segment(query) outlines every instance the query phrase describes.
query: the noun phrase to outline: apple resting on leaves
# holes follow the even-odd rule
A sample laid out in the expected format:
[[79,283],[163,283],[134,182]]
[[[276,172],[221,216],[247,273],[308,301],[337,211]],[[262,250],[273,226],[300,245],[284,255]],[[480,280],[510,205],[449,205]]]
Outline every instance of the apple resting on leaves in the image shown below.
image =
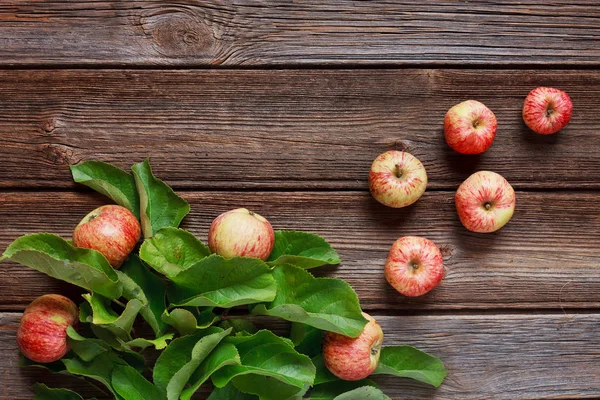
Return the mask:
[[427,175],[424,167],[420,161],[409,153],[398,151],[389,151],[380,155],[373,161],[369,175],[369,183],[370,191],[374,198],[381,203],[389,207],[396,208],[404,207],[412,204],[420,198],[426,189],[427,183]]
[[136,217],[127,208],[117,205],[105,205],[94,210],[84,217],[74,230],[73,237],[73,244],[77,247],[92,249],[98,251],[103,254],[108,261],[114,268],[119,268],[135,247],[141,235],[141,227]]
[[400,293],[406,296],[419,296],[428,292],[437,286],[444,276],[443,258],[440,250],[433,242],[425,238],[412,236],[407,236],[398,239],[392,246],[385,265],[385,276],[388,282]]
[[445,138],[449,146],[456,151],[462,154],[477,154],[485,152],[491,145],[495,137],[497,129],[497,121],[493,112],[482,103],[474,100],[467,100],[452,107],[445,116],[444,121],[444,130]]
[[239,208],[224,213],[218,216],[212,223],[210,228],[208,237],[210,250],[226,258],[230,258],[238,256],[258,258],[262,260],[267,260],[273,249],[275,239],[273,229],[268,220],[258,214],[243,208]]
[[324,362],[329,371],[339,378],[344,380],[353,381],[364,379],[372,373],[376,368],[379,362],[381,347],[383,339],[383,332],[380,326],[373,317],[363,312],[362,315],[369,321],[365,326],[363,331],[359,337],[352,338],[332,332],[327,332],[324,339],[323,352]]
[[63,357],[69,349],[67,342],[66,330],[68,326],[74,326],[78,320],[78,308],[71,300],[63,296],[55,294],[50,294],[39,297],[28,306],[23,314],[17,334],[18,347],[25,356],[33,361],[41,363],[48,363],[56,361]]
[[516,200],[516,196],[512,186],[508,183],[504,177],[496,173],[488,171],[480,171],[475,173],[465,180],[459,187],[456,193],[455,200],[456,208],[460,219],[463,225],[470,231],[481,233],[487,233],[496,231],[505,225],[511,218],[514,212]]
[[559,89],[544,87],[538,87],[530,92],[525,100],[522,113],[525,124],[536,133],[541,134],[552,134],[557,132],[566,126],[569,122],[571,118],[573,108],[571,99],[567,93]]

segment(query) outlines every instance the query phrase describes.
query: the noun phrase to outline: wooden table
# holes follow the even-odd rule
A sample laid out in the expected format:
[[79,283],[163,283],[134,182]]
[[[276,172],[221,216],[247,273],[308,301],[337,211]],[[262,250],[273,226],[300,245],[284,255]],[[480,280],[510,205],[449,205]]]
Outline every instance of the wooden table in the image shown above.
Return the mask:
[[[124,168],[150,155],[156,174],[175,187],[193,206],[183,226],[205,240],[211,219],[228,209],[244,205],[268,217],[276,228],[309,230],[325,236],[338,250],[344,262],[338,267],[321,269],[320,275],[345,278],[357,291],[364,309],[379,319],[389,344],[413,344],[443,359],[451,375],[438,390],[402,379],[379,379],[382,388],[394,399],[493,399],[600,398],[600,8],[597,0],[561,2],[521,1],[397,1],[343,2],[330,0],[306,1],[52,1],[0,1],[0,248],[21,234],[45,230],[68,237],[81,217],[106,200],[71,182],[68,164],[89,159],[105,160]],[[65,382],[91,396],[98,393],[78,381],[18,368],[15,334],[22,309],[37,296],[51,292],[77,295],[73,288],[15,263],[3,263],[0,270],[0,399],[32,399],[27,387],[37,380],[58,385]],[[457,185],[472,172],[488,168],[505,176],[518,192],[515,218],[501,231],[487,235],[469,233],[459,223],[452,198]],[[442,246],[447,274],[441,286],[426,296],[410,300],[397,294],[383,278],[383,264],[393,240],[405,234],[426,236]],[[392,149],[408,150],[425,164],[430,180],[427,193],[412,207],[395,211],[377,204],[368,193],[367,176],[371,161],[381,152]],[[500,126],[493,146],[481,157],[460,156],[449,149],[442,136],[442,119],[449,106],[472,97],[486,103],[496,114]],[[572,123],[553,137],[536,135],[523,125],[521,105],[529,90],[542,84],[567,90],[575,103]]]

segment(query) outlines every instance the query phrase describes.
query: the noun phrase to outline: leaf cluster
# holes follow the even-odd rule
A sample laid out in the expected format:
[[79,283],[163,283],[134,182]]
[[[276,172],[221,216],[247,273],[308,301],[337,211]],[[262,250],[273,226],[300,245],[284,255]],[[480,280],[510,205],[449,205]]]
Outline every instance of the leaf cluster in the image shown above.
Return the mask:
[[[95,190],[128,209],[139,218],[144,238],[138,251],[133,252],[120,270],[114,270],[100,252],[74,247],[69,241],[48,233],[25,235],[15,240],[4,252],[1,259],[12,260],[85,289],[80,307],[81,328],[77,331],[70,327],[67,331],[71,351],[59,361],[49,364],[36,364],[22,356],[22,365],[44,367],[54,372],[88,378],[102,384],[116,400],[190,399],[201,386],[210,381],[214,388],[209,400],[250,399],[275,400],[309,398],[316,400],[388,399],[372,381],[344,382],[331,375],[324,366],[320,350],[324,330],[352,337],[360,335],[367,321],[362,315],[357,294],[344,280],[333,278],[316,278],[307,269],[340,263],[338,253],[321,236],[297,231],[276,231],[274,251],[267,261],[242,257],[227,259],[210,252],[209,248],[191,233],[178,227],[191,207],[165,183],[153,175],[149,160],[131,166],[132,174],[109,164],[93,161],[71,166],[74,180]],[[407,345],[383,348],[381,362],[375,373],[407,377],[438,387],[447,373],[440,360]],[[253,322],[260,314],[292,321],[290,338],[280,336],[269,330],[259,330]],[[33,389],[40,400],[77,400],[83,397],[66,389],[52,389],[37,383]],[[139,317],[145,321],[154,334],[149,337],[138,334],[134,328]],[[159,356],[151,366],[145,356],[148,348],[160,351]]]

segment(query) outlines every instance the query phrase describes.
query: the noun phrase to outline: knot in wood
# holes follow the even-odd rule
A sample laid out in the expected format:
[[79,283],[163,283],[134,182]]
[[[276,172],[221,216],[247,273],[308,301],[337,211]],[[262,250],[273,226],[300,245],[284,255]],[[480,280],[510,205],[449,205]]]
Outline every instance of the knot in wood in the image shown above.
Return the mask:
[[59,144],[43,144],[38,147],[39,151],[43,154],[44,158],[49,161],[56,165],[68,165],[73,164],[79,162],[76,159],[76,155],[72,148],[68,146],[63,145]]
[[40,123],[40,127],[42,131],[43,132],[49,134],[53,132],[56,128],[56,122],[55,118],[51,117],[47,118],[44,118]]
[[215,40],[211,27],[204,22],[201,17],[189,12],[176,11],[163,13],[143,18],[142,24],[145,31],[151,33],[158,51],[165,56],[177,57],[188,56],[203,56],[212,57],[212,51]]

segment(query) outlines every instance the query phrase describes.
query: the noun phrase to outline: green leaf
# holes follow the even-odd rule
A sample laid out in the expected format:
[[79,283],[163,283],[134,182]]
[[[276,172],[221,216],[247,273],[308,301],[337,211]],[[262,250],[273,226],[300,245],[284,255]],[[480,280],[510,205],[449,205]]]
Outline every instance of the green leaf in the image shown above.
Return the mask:
[[299,394],[303,394],[314,381],[315,373],[315,368],[308,357],[297,353],[289,340],[277,336],[270,331],[262,330],[255,334],[250,336],[227,337],[225,341],[236,346],[241,359],[242,365],[231,365],[225,366],[214,373],[212,379],[215,386],[221,388],[231,382],[235,387],[243,392],[257,395],[263,400],[277,400],[286,399]]
[[161,350],[167,347],[168,343],[167,342],[173,339],[174,335],[173,333],[169,333],[152,340],[141,338],[137,338],[128,342],[124,343],[125,346],[130,347],[136,347],[142,349],[148,348],[149,347],[153,347],[157,350]]
[[444,366],[441,360],[413,347],[404,345],[405,346],[391,346],[382,348],[379,365],[373,374],[384,374],[410,378],[437,387],[441,384],[447,375],[447,371]]
[[130,366],[120,365],[116,365],[112,372],[112,385],[115,391],[126,400],[160,400],[164,399],[164,394],[155,386],[144,378],[140,373]]
[[128,364],[113,352],[107,352],[99,355],[89,362],[85,362],[77,357],[62,359],[62,361],[68,372],[72,374],[91,378],[105,385],[118,400],[126,400],[115,391],[111,383],[111,376],[113,369],[116,365],[126,365]]
[[124,341],[132,340],[130,334],[133,324],[138,313],[143,306],[139,300],[133,299],[129,301],[121,315],[114,312],[110,306],[110,300],[95,293],[91,294],[83,294],[82,297],[87,300],[91,307],[92,311],[91,321],[88,315],[85,321],[101,326],[115,334],[116,337]]
[[87,161],[80,164],[70,166],[72,175],[75,182],[83,184],[108,197],[120,205],[128,209],[139,219],[140,215],[139,208],[140,203],[134,177],[130,174],[113,165],[97,161]]
[[259,397],[254,395],[241,392],[230,383],[222,388],[215,388],[207,400],[259,400]]
[[145,238],[151,237],[162,228],[167,227],[178,227],[184,217],[188,214],[190,207],[188,203],[180,197],[165,183],[161,180],[156,178],[152,173],[148,158],[144,161],[133,165],[132,168],[138,193],[140,198],[140,213],[142,230]]
[[139,312],[148,323],[154,332],[156,336],[160,336],[167,329],[167,325],[162,321],[161,317],[166,308],[166,284],[162,279],[151,272],[140,260],[136,255],[131,255],[118,273],[123,285],[123,295],[127,300],[138,299],[144,306]]
[[180,308],[176,308],[169,312],[165,309],[162,319],[165,323],[173,327],[183,336],[191,334],[198,330],[207,328],[220,318],[212,312],[212,308],[208,308],[200,312],[197,317],[193,313],[188,310]]
[[205,330],[175,340],[162,352],[155,365],[153,375],[155,385],[166,392],[168,400],[175,400],[179,398],[185,386],[194,372],[211,351],[232,331],[230,330],[225,331],[216,327],[212,327]]
[[333,265],[340,263],[340,259],[337,253],[324,238],[315,234],[295,231],[275,231],[275,241],[274,248],[268,260],[271,265],[291,264],[306,269],[313,268],[328,264]]
[[46,233],[39,233],[22,236],[14,241],[6,250],[0,260],[8,259],[30,267],[46,274],[52,277],[57,278],[113,299],[121,297],[122,291],[122,286],[115,271],[101,253],[91,249],[76,248],[58,236]]
[[323,333],[321,330],[305,324],[294,322],[291,325],[291,331],[290,336],[297,351],[312,358],[321,352]]
[[316,373],[314,383],[314,385],[319,385],[325,383],[334,382],[340,380],[329,371],[325,365],[324,359],[322,354],[319,354],[314,357],[311,360],[316,369]]
[[258,259],[239,257],[235,257],[231,259],[225,259],[218,255],[212,255],[202,260],[189,268],[170,278],[175,284],[169,287],[168,294],[170,302],[177,306],[201,306],[229,308],[236,306],[274,300],[277,288],[271,270],[267,264]]
[[[70,390],[61,388],[59,389],[54,389],[50,388],[43,384],[39,383],[35,383],[32,387],[32,389],[36,394],[33,400],[84,400],[81,396],[75,392]],[[95,398],[89,400],[96,400]]]
[[154,236],[145,240],[140,248],[140,256],[147,264],[160,273],[169,277],[174,276],[195,264],[211,254],[210,249],[189,232],[181,229],[170,227],[166,227],[155,233]]
[[[384,394],[381,390],[375,387],[369,386],[364,386],[339,395],[334,398],[334,400],[391,400],[388,396]],[[316,400],[315,398],[311,398],[311,400]]]
[[287,265],[282,265],[274,268],[273,275],[277,283],[277,296],[271,303],[258,305],[253,308],[252,313],[276,316],[290,321],[303,323],[319,329],[334,332],[351,337],[356,337],[361,334],[367,321],[362,315],[357,295],[348,283],[340,279],[332,278],[316,278],[306,271],[298,267]]
[[68,342],[70,347],[76,355],[80,357],[84,361],[88,362],[92,360],[96,357],[110,350],[110,346],[105,342],[99,339],[87,338],[80,335],[72,326],[67,327]]
[[[335,400],[341,398],[349,400],[352,399],[361,400],[365,397],[355,397],[355,390],[361,388],[366,387],[369,389],[362,389],[369,391],[373,389],[376,389],[375,393],[379,393],[379,397],[366,397],[366,399],[388,399],[390,398],[381,396],[385,396],[382,392],[378,390],[377,385],[371,380],[366,379],[358,381],[346,381],[337,379],[337,381],[316,385],[311,389],[310,400]],[[347,396],[345,397],[339,397],[341,396]]]
[[232,334],[244,332],[251,334],[254,334],[258,332],[258,329],[253,323],[246,319],[238,318],[228,318],[220,323],[219,326],[224,329],[233,328]]
[[228,365],[240,365],[240,360],[238,352],[235,346],[230,343],[220,343],[199,366],[189,380],[189,387],[183,390],[181,394],[181,400],[190,400],[193,395],[200,387],[204,383],[205,383],[214,372]]

